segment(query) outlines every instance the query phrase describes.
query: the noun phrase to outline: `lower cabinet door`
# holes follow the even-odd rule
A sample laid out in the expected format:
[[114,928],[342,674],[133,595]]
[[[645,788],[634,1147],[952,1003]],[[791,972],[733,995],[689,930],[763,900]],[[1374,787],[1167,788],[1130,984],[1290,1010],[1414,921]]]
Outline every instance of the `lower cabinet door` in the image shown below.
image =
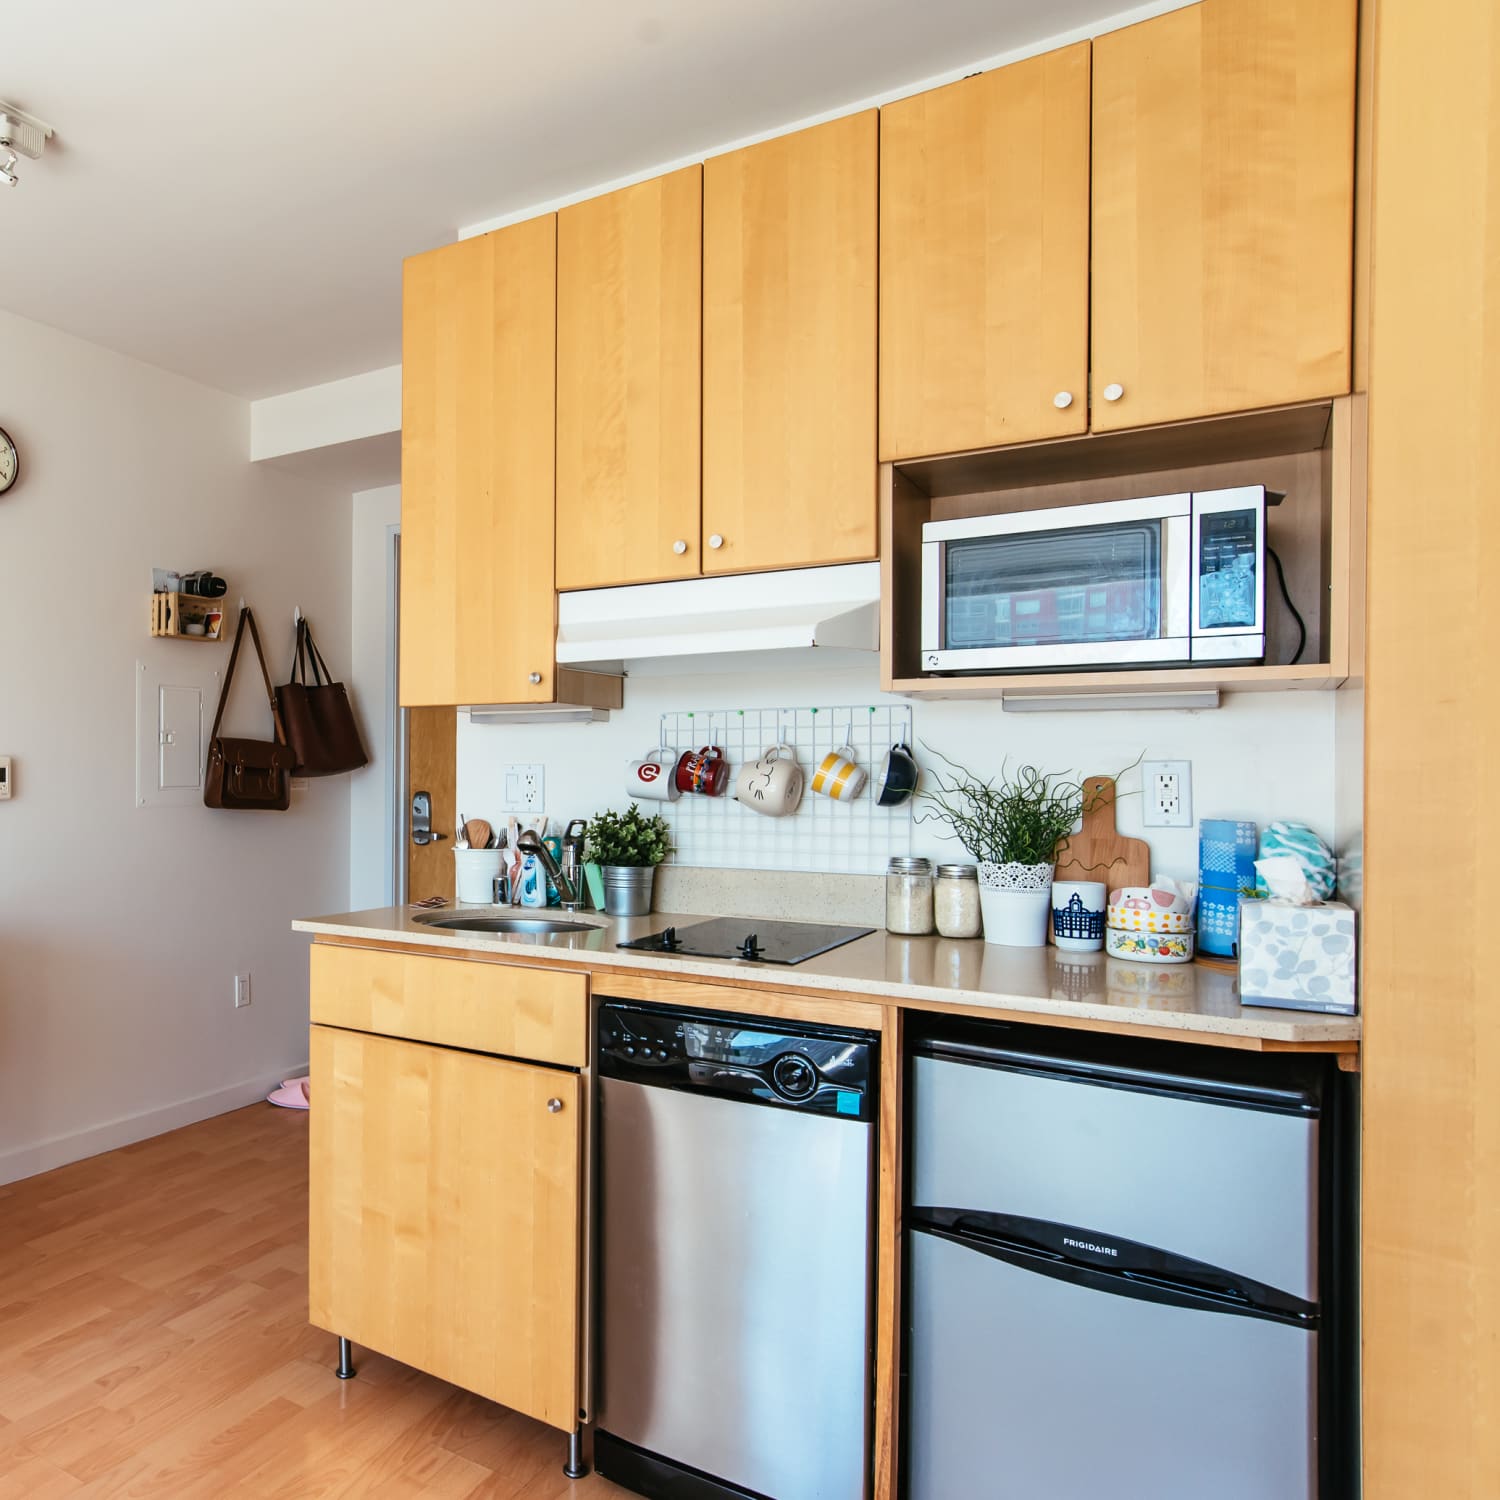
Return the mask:
[[567,1431],[579,1420],[578,1365],[581,1083],[578,1075],[471,1053],[316,1025],[311,1032],[310,1205],[310,1321],[318,1326]]

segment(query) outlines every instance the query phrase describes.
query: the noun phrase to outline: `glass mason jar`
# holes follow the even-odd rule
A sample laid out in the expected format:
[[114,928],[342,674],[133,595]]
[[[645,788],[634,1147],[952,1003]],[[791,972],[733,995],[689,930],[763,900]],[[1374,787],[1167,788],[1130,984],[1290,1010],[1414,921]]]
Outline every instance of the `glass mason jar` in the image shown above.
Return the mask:
[[937,867],[934,891],[934,910],[937,933],[945,938],[977,938],[981,932],[981,914],[977,866],[970,864],[941,864]]
[[934,889],[933,866],[927,858],[891,857],[886,876],[886,926],[888,931],[902,935],[928,935],[934,931]]

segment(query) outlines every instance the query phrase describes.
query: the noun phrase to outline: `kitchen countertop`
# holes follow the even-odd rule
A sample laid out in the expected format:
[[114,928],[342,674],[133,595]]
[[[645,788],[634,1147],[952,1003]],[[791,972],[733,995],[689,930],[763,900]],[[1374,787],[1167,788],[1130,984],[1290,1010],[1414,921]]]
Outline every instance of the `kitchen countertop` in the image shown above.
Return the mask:
[[456,905],[436,912],[386,908],[294,921],[294,931],[355,941],[392,942],[454,954],[470,952],[586,968],[633,971],[656,976],[759,984],[815,994],[833,992],[916,1006],[961,1007],[977,1015],[1002,1012],[1118,1027],[1134,1026],[1306,1047],[1358,1041],[1359,1018],[1240,1005],[1235,973],[1207,965],[1146,965],[1089,953],[1013,948],[971,940],[897,936],[882,930],[794,966],[727,960],[667,957],[617,949],[617,942],[705,919],[659,912],[638,919],[615,919],[592,913],[514,911],[513,915],[562,918],[589,923],[587,933],[506,935],[447,930],[423,924],[420,917],[494,914],[494,907]]

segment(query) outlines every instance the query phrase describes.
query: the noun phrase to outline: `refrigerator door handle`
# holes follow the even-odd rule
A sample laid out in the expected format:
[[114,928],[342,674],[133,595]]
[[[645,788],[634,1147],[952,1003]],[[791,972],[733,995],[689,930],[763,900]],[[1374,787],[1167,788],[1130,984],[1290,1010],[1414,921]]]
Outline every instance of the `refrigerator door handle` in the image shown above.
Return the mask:
[[[1074,1227],[1012,1215],[920,1207],[913,1209],[908,1222],[913,1232],[929,1234],[1021,1269],[1109,1294],[1191,1309],[1257,1318],[1314,1330],[1320,1323],[1316,1306],[1281,1291],[1170,1252]],[[1099,1257],[1092,1264],[1085,1256]]]

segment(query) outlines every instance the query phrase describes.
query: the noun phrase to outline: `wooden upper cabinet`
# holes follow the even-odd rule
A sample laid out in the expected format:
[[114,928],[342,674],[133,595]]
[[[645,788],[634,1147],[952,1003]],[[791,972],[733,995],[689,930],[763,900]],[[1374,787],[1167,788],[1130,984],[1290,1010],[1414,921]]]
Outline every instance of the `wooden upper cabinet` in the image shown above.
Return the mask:
[[691,577],[699,574],[702,230],[702,166],[694,166],[566,208],[558,214],[557,353],[557,586],[572,589]]
[[554,700],[554,463],[556,215],[548,215],[411,258],[404,271],[400,697],[405,706]]
[[1204,0],[1197,4],[1097,38],[1093,48],[1092,426],[1097,430],[1125,428],[1347,393],[1350,379],[1356,0]]
[[703,571],[729,573],[870,559],[878,552],[876,509],[876,400],[878,117],[873,109],[711,159],[704,167],[703,358]]
[[895,460],[1083,433],[1087,429],[1090,49],[1086,41],[887,105],[881,111],[880,190],[880,457]]

